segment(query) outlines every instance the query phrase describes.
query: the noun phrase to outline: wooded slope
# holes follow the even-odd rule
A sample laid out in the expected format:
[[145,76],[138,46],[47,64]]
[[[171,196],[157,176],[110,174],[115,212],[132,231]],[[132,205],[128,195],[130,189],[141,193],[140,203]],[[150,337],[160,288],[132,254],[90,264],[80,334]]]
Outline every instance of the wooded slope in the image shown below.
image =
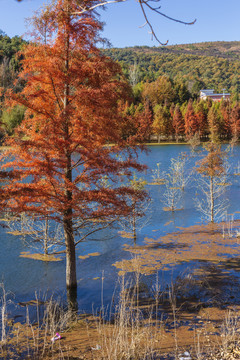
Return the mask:
[[137,64],[138,76],[138,82],[152,81],[162,75],[169,75],[172,79],[186,82],[190,91],[197,94],[201,88],[212,88],[219,93],[224,88],[232,94],[240,92],[240,42],[235,41],[233,42],[211,42],[161,47],[150,47],[114,48],[104,50],[109,56],[121,63],[127,76],[134,64]]

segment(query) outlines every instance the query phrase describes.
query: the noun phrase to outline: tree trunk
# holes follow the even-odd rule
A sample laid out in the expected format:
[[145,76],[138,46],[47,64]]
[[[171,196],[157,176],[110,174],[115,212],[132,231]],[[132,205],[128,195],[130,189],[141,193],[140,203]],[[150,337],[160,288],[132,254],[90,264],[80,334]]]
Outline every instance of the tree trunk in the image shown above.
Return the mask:
[[133,207],[132,218],[133,222],[132,223],[133,236],[134,242],[134,246],[136,243],[137,238],[136,231],[136,203],[134,200]]
[[44,237],[44,254],[47,255],[48,255],[48,216],[46,216],[45,222]]
[[214,202],[213,187],[213,178],[214,177],[210,176],[210,199],[211,215],[211,221],[213,224],[214,220]]
[[136,232],[136,221],[135,212],[133,215],[133,234],[134,244],[136,244],[137,237]]
[[76,258],[74,238],[72,222],[71,218],[66,217],[64,220],[64,230],[66,249],[66,280],[67,294],[68,308],[73,314],[76,313],[77,309],[78,309],[77,302],[77,287],[76,264]]
[[72,320],[74,320],[76,319],[76,315],[78,310],[77,295],[77,288],[73,288],[71,289],[67,289],[67,298],[68,310],[70,311]]
[[73,288],[77,287],[76,272],[76,262],[75,247],[73,231],[72,222],[70,219],[64,219],[64,230],[66,249],[66,284],[67,288]]
[[[69,80],[68,77],[64,87],[64,98],[63,102],[64,108],[64,127],[66,146],[65,152],[66,154],[66,162],[65,175],[66,179],[65,184],[65,189],[66,203],[68,206],[65,211],[63,221],[64,227],[64,231],[66,250],[66,285],[68,292],[76,294],[77,285],[76,272],[76,260],[75,247],[72,215],[73,217],[72,202],[72,190],[68,188],[72,181],[72,172],[71,153],[69,143],[69,137],[70,139],[69,130],[69,121],[70,121],[68,113],[69,97],[70,89]],[[70,28],[66,27],[65,40],[65,69],[67,75],[69,70],[70,46],[70,40],[69,29]],[[70,22],[70,1],[66,0],[65,4],[66,8],[65,9],[68,19],[66,22],[69,26]],[[69,305],[72,309],[72,299]],[[69,296],[70,300],[73,297]]]

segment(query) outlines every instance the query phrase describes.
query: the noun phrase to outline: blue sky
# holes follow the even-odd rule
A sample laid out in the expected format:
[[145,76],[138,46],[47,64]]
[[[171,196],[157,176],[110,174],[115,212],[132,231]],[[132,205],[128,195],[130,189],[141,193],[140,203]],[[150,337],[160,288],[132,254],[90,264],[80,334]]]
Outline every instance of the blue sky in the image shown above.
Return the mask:
[[[165,42],[169,39],[169,44],[177,44],[192,43],[208,41],[229,41],[240,40],[240,23],[239,19],[240,9],[240,0],[234,0],[225,1],[221,0],[161,0],[161,11],[172,17],[187,21],[193,21],[196,17],[197,21],[196,24],[191,26],[184,25],[170,21],[158,15],[149,14],[149,18],[160,41]],[[157,42],[151,40],[151,36],[147,27],[140,28],[145,22],[139,6],[136,0],[128,0],[123,3],[109,5],[106,11],[100,11],[102,21],[106,23],[104,32],[104,36],[109,39],[113,46],[120,47],[139,45],[158,46]],[[24,23],[24,19],[31,16],[32,12],[40,7],[44,4],[44,0],[23,0],[20,3],[15,0],[0,0],[0,28],[11,37],[15,35],[23,35],[26,31]]]

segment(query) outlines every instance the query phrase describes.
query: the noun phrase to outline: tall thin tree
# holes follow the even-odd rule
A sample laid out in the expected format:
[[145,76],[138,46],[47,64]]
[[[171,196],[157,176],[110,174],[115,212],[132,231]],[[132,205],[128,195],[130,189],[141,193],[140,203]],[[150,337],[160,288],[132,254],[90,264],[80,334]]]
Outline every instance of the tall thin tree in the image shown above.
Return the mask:
[[[66,253],[66,287],[74,292],[77,286],[75,246],[85,237],[76,236],[78,230],[90,225],[93,218],[104,219],[127,213],[131,210],[127,202],[129,194],[133,194],[134,190],[119,183],[117,179],[119,174],[131,175],[131,168],[141,170],[141,166],[136,161],[136,151],[130,147],[138,141],[137,133],[133,139],[126,138],[124,141],[120,136],[122,132],[122,119],[117,110],[117,103],[120,98],[124,97],[128,89],[128,85],[123,79],[119,65],[102,55],[96,46],[101,26],[91,11],[81,12],[82,6],[78,0],[55,0],[32,20],[35,27],[35,42],[26,46],[23,53],[24,57],[20,76],[27,84],[20,93],[8,92],[12,104],[23,104],[27,109],[23,122],[17,129],[15,136],[7,140],[9,148],[3,155],[5,162],[0,171],[5,172],[11,171],[12,179],[1,188],[1,204],[3,208],[13,212],[31,214],[50,219],[62,224],[64,230]],[[104,175],[109,175],[111,186],[105,187],[101,179]],[[121,157],[115,156],[121,152]]]

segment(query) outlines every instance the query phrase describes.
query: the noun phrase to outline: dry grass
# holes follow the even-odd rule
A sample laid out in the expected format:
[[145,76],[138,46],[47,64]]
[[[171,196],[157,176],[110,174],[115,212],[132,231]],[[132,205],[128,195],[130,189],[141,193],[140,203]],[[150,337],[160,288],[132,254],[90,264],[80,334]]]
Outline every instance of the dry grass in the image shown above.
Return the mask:
[[[109,360],[128,360],[133,359],[138,360],[155,359],[156,345],[160,341],[159,334],[161,333],[162,325],[161,321],[153,319],[153,306],[149,306],[142,309],[140,305],[139,292],[139,274],[137,274],[136,281],[134,285],[128,282],[126,282],[123,276],[121,280],[121,287],[118,304],[114,307],[114,312],[110,323],[104,320],[104,314],[101,312],[101,321],[97,321],[97,327],[99,334],[99,338],[101,358]],[[146,308],[147,310],[147,317],[146,314]]]
[[[192,360],[231,360],[240,358],[239,336],[240,330],[240,307],[227,311],[216,308],[201,308],[197,314],[198,321],[194,323],[197,313],[192,313],[181,310],[174,293],[177,287],[173,286],[169,291],[168,296],[164,302],[157,278],[154,288],[154,295],[151,300],[140,299],[141,279],[139,273],[136,273],[135,283],[127,282],[123,276],[120,281],[121,285],[118,302],[110,316],[106,309],[101,308],[98,316],[80,316],[74,322],[71,315],[55,302],[51,300],[45,304],[43,317],[41,320],[38,302],[41,302],[36,298],[36,321],[32,324],[29,319],[29,309],[26,305],[26,319],[24,324],[15,323],[7,327],[5,340],[1,344],[0,355],[2,359],[64,359],[119,360],[141,360],[174,359],[178,360],[189,354]],[[163,320],[159,314],[159,309],[163,309],[163,303],[168,304],[164,311],[169,315]],[[58,331],[61,335],[62,339],[54,343],[50,340]],[[187,320],[188,325],[182,323]]]
[[[42,312],[40,306],[42,303],[36,296],[36,300],[26,304],[26,317],[24,323],[15,322],[6,318],[8,301],[3,286],[2,289],[2,302],[1,306],[2,310],[1,329],[1,331],[4,336],[0,344],[0,355],[1,359],[45,359],[49,358],[64,359],[62,356],[62,344],[59,340],[56,344],[51,340],[57,332],[62,332],[66,330],[73,321],[72,314],[64,309],[59,303],[51,299],[44,302],[44,308]],[[36,310],[34,323],[30,322],[29,311],[29,306],[34,306]]]

